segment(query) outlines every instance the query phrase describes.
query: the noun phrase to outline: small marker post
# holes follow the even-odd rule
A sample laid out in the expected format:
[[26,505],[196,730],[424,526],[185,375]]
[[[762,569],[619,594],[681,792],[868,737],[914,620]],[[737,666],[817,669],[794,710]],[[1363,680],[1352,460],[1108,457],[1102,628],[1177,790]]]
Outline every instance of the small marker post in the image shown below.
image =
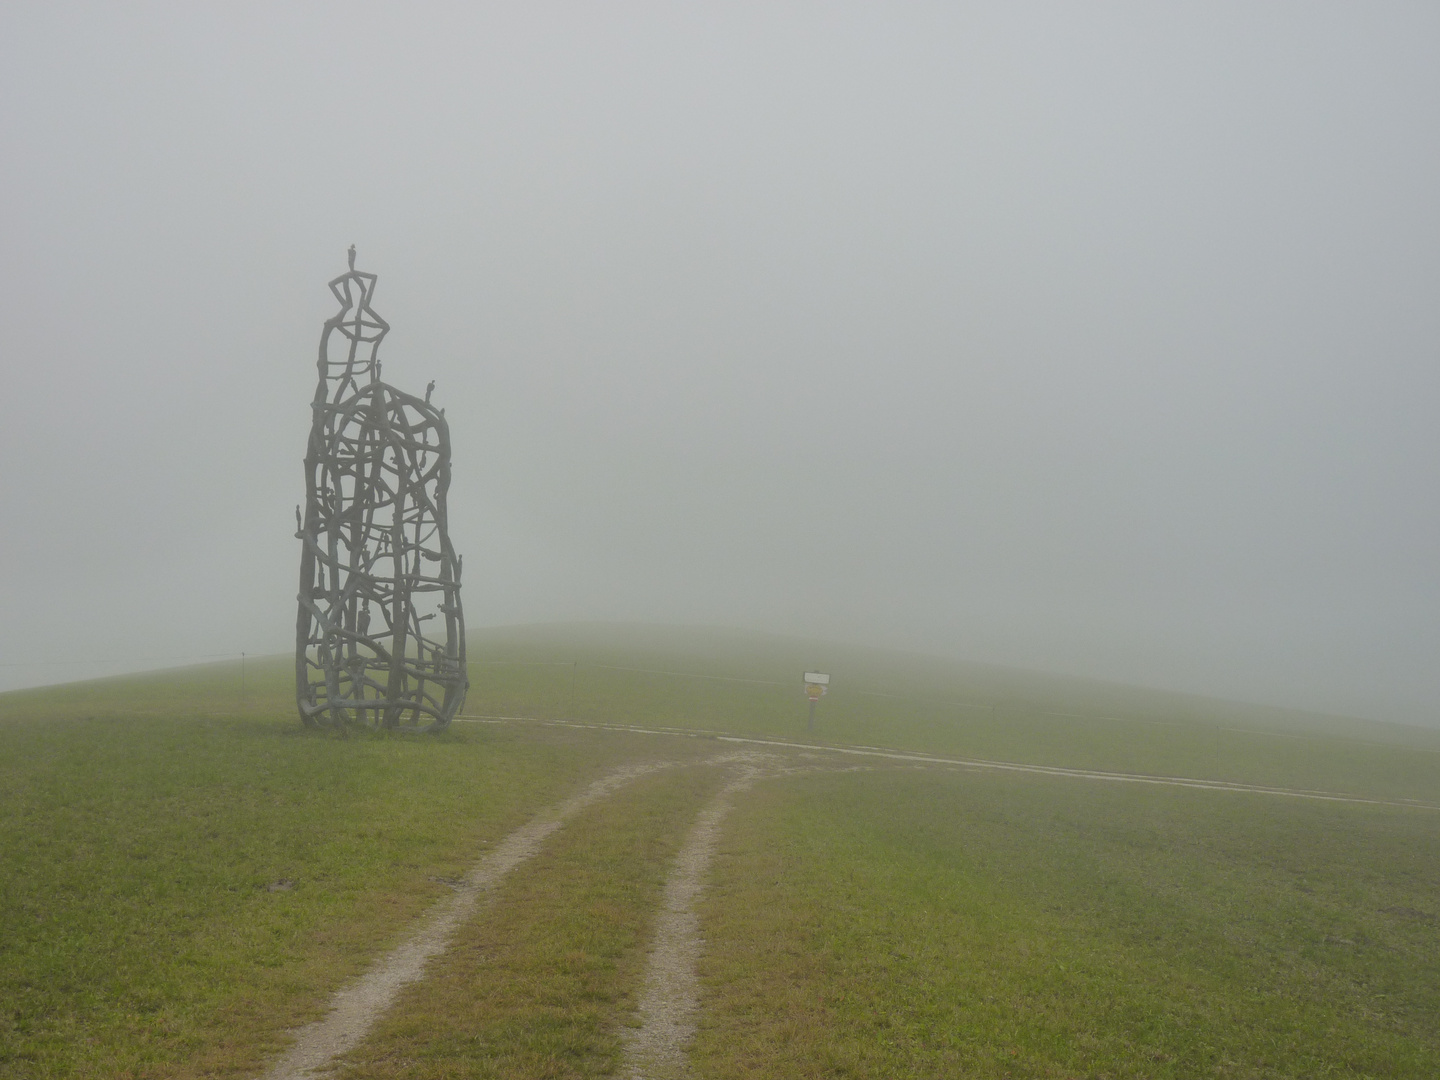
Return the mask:
[[803,677],[805,692],[809,700],[809,710],[807,726],[807,731],[813,731],[816,706],[820,698],[828,692],[829,674],[820,672],[805,672]]

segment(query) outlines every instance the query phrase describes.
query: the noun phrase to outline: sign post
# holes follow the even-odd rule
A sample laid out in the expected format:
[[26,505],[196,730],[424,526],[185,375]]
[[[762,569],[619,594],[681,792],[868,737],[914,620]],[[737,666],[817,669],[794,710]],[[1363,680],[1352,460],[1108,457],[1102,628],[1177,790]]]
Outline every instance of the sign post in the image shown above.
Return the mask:
[[805,692],[809,701],[809,711],[807,727],[807,731],[813,731],[816,706],[820,698],[828,692],[829,674],[817,672],[805,672],[803,677]]

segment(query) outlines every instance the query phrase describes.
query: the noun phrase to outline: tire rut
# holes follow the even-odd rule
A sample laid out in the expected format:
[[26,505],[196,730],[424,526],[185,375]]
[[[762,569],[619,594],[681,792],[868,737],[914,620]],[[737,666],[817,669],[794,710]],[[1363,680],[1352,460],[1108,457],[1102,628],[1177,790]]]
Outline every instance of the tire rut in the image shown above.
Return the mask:
[[510,833],[472,868],[451,897],[435,905],[416,930],[371,967],[364,975],[332,996],[327,1014],[318,1020],[294,1030],[294,1042],[289,1051],[262,1074],[263,1080],[306,1080],[358,1045],[404,987],[422,978],[427,961],[445,950],[460,922],[472,913],[482,896],[494,888],[511,870],[537,853],[543,841],[571,817],[633,779],[668,766],[672,763],[648,763],[615,769],[569,799],[541,813],[534,820]]
[[689,1046],[694,1036],[699,994],[697,966],[702,944],[696,902],[702,893],[724,820],[735,796],[761,778],[788,772],[775,758],[753,754],[735,754],[711,763],[732,762],[738,765],[738,773],[705,804],[675,860],[665,890],[652,948],[647,960],[644,987],[638,1008],[640,1026],[622,1031],[624,1047],[623,1075],[630,1080],[676,1080],[689,1075]]

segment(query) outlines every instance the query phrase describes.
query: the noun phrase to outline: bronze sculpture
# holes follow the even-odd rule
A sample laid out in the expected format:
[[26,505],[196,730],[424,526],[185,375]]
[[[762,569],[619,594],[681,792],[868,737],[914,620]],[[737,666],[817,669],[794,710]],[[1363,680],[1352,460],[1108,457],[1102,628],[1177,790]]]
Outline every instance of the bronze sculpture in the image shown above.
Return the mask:
[[461,706],[468,686],[460,589],[462,562],[448,539],[446,498],[450,480],[450,433],[442,410],[430,405],[433,381],[422,400],[382,382],[378,347],[390,326],[371,308],[377,275],[355,271],[355,248],[351,245],[348,271],[329,284],[342,309],[324,324],[319,352],[319,380],[312,406],[312,424],[305,461],[306,503],[303,518],[297,506],[297,538],[303,540],[295,660],[297,705],[304,724],[432,731],[444,730]]

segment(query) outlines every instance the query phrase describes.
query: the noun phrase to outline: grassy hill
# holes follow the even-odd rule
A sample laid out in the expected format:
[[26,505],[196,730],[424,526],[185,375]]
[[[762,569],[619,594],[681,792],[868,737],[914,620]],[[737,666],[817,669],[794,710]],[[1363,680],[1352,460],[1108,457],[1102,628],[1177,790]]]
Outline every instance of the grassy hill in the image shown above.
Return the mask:
[[[467,713],[564,717],[801,738],[1076,768],[1187,776],[1421,799],[1440,789],[1440,730],[1309,713],[911,654],[753,634],[687,628],[592,625],[520,627],[471,634],[472,686]],[[816,668],[832,674],[831,691],[819,706],[816,731],[806,732],[800,674]]]
[[[584,626],[514,628],[473,633],[469,717],[559,718],[647,728],[730,732],[811,745],[890,747],[951,757],[1214,779],[1346,793],[1379,802],[1333,802],[801,753],[736,807],[703,904],[702,1016],[691,1060],[697,1076],[1432,1076],[1440,1074],[1440,810],[1440,746],[1440,733],[864,649],[718,631]],[[614,764],[663,759],[676,765],[566,828],[492,899],[452,950],[343,1067],[340,1076],[613,1076],[667,862],[718,777],[714,740],[518,722],[458,723],[443,737],[337,736],[303,730],[293,712],[288,657],[227,664],[0,694],[0,1078],[256,1076],[295,1024],[321,1014],[329,995],[400,937],[489,844]],[[799,673],[818,666],[834,679],[809,732]]]

